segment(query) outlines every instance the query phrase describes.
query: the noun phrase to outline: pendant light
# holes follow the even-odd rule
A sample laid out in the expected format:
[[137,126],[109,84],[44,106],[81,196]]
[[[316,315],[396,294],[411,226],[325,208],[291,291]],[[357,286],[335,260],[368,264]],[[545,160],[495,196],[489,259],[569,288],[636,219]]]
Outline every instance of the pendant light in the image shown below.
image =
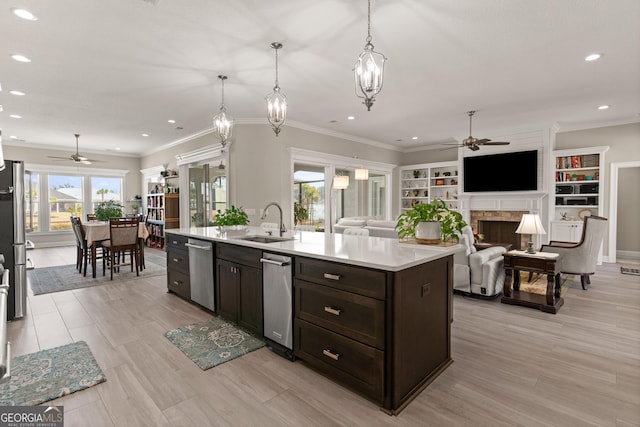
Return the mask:
[[365,168],[356,168],[355,171],[355,180],[368,180],[369,176],[369,170]]
[[376,95],[381,91],[383,83],[384,62],[388,59],[382,54],[374,51],[374,47],[372,43],[370,19],[370,0],[368,0],[368,33],[364,50],[359,56],[354,66],[355,86],[356,95],[360,98],[364,99],[363,103],[367,106],[368,112],[375,101]]
[[284,46],[278,42],[272,42],[271,47],[275,50],[276,66],[276,74],[275,85],[272,93],[271,93],[265,97],[267,104],[267,118],[277,136],[279,135],[280,131],[286,120],[287,108],[287,99],[285,95],[281,93],[278,81],[278,50]]
[[221,94],[222,92],[222,100],[221,104],[220,111],[217,115],[213,117],[213,130],[214,132],[220,140],[224,148],[232,134],[233,126],[233,118],[226,113],[226,108],[224,104],[224,82],[228,77],[224,75],[218,75],[218,77],[221,81],[222,87]]

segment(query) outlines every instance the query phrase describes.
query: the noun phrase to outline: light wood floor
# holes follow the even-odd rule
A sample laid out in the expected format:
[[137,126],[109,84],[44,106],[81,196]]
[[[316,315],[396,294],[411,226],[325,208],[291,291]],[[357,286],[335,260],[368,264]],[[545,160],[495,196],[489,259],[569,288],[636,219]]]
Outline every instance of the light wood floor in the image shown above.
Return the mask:
[[[65,408],[65,426],[296,426],[319,425],[366,426],[390,425],[407,426],[497,426],[501,425],[614,426],[640,425],[640,276],[621,275],[618,264],[600,266],[588,291],[581,290],[577,281],[567,292],[564,305],[556,316],[532,309],[455,296],[452,348],[454,363],[397,417],[390,417],[378,410],[377,406],[309,369],[302,361],[291,363],[264,348],[203,372],[162,335],[173,328],[209,318],[209,314],[167,292],[164,276],[127,282],[115,281],[103,286],[29,297],[28,318],[9,323],[9,336],[14,356],[85,339],[107,377],[105,383],[54,401]],[[74,263],[74,248],[36,249],[28,254],[40,266]]]

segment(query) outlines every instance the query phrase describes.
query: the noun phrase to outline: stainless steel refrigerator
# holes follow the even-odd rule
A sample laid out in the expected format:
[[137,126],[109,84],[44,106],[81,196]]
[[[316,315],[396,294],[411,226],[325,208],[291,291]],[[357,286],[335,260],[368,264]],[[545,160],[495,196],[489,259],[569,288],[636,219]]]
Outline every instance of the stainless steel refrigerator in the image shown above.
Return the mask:
[[4,265],[10,272],[10,286],[8,291],[7,310],[7,320],[11,320],[24,317],[26,313],[27,285],[26,265],[27,261],[26,250],[25,209],[24,178],[24,163],[20,161],[5,160],[5,167],[0,173],[0,254],[4,255],[5,261]]

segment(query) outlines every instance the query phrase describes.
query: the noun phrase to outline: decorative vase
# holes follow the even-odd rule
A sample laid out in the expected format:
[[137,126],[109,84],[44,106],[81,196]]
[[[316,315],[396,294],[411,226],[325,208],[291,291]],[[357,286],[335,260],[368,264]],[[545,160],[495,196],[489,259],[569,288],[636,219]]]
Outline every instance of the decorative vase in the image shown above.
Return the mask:
[[428,244],[439,244],[441,241],[441,222],[419,222],[415,229],[415,235],[417,243]]
[[241,237],[246,234],[247,234],[248,230],[247,226],[243,225],[235,225],[231,226],[224,226],[220,227],[220,231],[230,238],[233,237]]

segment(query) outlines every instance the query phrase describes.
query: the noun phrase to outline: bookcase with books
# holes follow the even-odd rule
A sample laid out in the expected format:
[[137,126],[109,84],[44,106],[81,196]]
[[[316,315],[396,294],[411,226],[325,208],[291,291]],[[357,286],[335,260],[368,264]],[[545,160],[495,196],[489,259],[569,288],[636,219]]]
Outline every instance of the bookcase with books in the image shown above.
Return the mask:
[[426,203],[430,203],[436,198],[444,201],[450,209],[458,209],[458,161],[443,162],[402,166],[399,171],[400,175],[400,212],[407,211],[417,204]]
[[160,192],[158,193],[151,193],[147,194],[147,217],[146,221],[149,234],[148,245],[153,247],[164,248],[165,244],[165,229],[179,228],[179,194],[175,193],[168,193]]
[[604,180],[604,154],[609,147],[591,147],[582,149],[564,150],[556,150],[553,154],[555,162],[554,196],[553,211],[551,217],[551,240],[575,242],[579,241],[581,237],[583,220],[586,215],[602,215]]

